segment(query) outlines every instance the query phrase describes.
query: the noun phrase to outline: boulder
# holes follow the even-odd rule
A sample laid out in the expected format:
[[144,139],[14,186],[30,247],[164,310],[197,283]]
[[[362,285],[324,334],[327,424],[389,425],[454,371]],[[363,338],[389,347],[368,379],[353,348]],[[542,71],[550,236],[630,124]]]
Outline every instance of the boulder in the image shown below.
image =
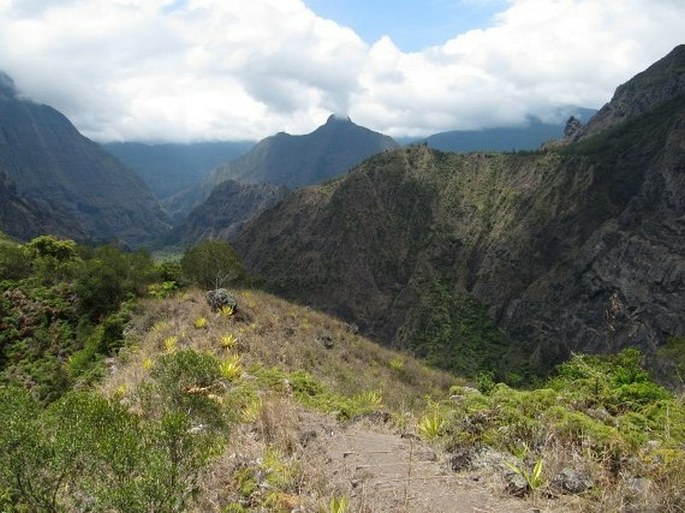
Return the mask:
[[206,292],[206,299],[212,311],[217,311],[224,307],[230,307],[237,312],[238,304],[236,297],[225,288],[219,288]]
[[565,468],[552,479],[552,486],[553,486],[563,493],[567,493],[575,495],[583,493],[594,486],[594,484],[590,477],[585,473],[568,468]]

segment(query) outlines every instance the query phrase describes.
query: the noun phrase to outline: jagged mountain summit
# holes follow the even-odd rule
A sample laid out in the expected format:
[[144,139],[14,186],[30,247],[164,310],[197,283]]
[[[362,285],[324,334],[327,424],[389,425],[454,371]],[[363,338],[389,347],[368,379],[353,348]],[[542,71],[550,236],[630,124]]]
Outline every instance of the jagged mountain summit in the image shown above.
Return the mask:
[[[670,83],[680,83],[685,69],[679,66],[680,48],[626,85],[636,105],[650,105],[626,121],[578,143],[532,154],[446,154],[420,145],[372,157],[338,181],[298,191],[245,226],[235,244],[251,270],[261,276],[272,290],[319,308],[331,311],[385,342],[407,348],[437,364],[462,371],[466,361],[476,369],[501,368],[503,355],[525,359],[531,367],[544,368],[568,357],[571,351],[612,352],[633,345],[652,355],[661,344],[685,333],[685,104],[685,95],[676,87],[672,96],[663,95],[662,69],[681,70]],[[473,301],[484,306],[500,332],[475,328]]]
[[264,139],[243,156],[217,167],[199,186],[188,190],[164,202],[165,209],[172,214],[175,221],[179,222],[187,216],[193,208],[204,202],[216,186],[225,181],[232,180],[242,183],[269,183],[293,188],[320,183],[341,174],[372,155],[399,146],[392,138],[355,124],[348,117],[332,114],[326,123],[309,134],[301,135],[292,135],[282,132]]
[[[65,230],[70,233],[83,233],[87,239],[98,241],[117,240],[133,246],[144,243],[166,231],[169,226],[165,215],[144,182],[131,170],[127,168],[97,144],[80,134],[67,118],[51,107],[35,103],[20,96],[11,78],[3,74],[0,78],[0,164],[14,185],[18,196],[48,209],[52,206],[64,212],[77,226],[76,230]],[[45,225],[44,231],[51,231],[56,227]]]
[[382,151],[397,147],[397,143],[391,138],[355,124],[349,117],[332,114],[324,124],[308,135],[291,135],[282,132],[263,140],[248,154],[215,169],[209,179],[210,183],[217,184],[230,179],[251,183],[272,183],[292,188],[319,183],[334,177],[371,156]]
[[610,102],[604,105],[596,115],[585,125],[572,131],[562,141],[566,143],[581,141],[608,129],[637,117],[651,110],[660,104],[681,94],[685,93],[685,45],[678,45],[667,55],[648,68],[617,88]]

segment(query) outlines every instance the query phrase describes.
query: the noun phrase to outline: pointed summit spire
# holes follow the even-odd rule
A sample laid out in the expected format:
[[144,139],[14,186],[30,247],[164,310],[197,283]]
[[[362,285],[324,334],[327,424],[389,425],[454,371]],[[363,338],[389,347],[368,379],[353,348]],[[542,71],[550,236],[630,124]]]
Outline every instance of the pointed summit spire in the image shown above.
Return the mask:
[[339,122],[352,123],[351,118],[348,116],[344,114],[336,113],[332,113],[328,118],[326,124],[330,124],[332,123]]

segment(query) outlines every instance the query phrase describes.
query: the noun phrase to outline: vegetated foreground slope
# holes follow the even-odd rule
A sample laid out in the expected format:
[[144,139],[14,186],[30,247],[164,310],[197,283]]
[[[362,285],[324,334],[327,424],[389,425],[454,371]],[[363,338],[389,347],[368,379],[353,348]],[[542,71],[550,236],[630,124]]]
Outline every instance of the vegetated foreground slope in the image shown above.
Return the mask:
[[[30,200],[56,206],[78,222],[79,228],[90,240],[119,240],[132,245],[139,245],[161,234],[169,227],[164,214],[144,182],[131,170],[125,167],[97,144],[81,135],[63,115],[48,106],[36,104],[19,96],[8,76],[2,75],[0,79],[0,164],[16,186],[17,194]],[[78,232],[69,234],[76,237]]]
[[[396,346],[408,347],[440,366],[467,371],[501,365],[507,357],[520,364],[523,356],[535,367],[546,367],[569,356],[569,351],[614,351],[632,345],[651,353],[669,337],[685,334],[685,228],[682,221],[685,197],[685,97],[680,96],[636,120],[562,152],[527,154],[473,154],[465,156],[436,152],[420,145],[374,157],[337,182],[299,191],[246,226],[235,243],[249,268],[262,277],[272,290],[358,323],[364,331]],[[483,328],[486,317],[473,300],[487,306],[487,312],[517,343],[492,326]]]
[[[384,348],[361,336],[353,325],[256,290],[232,288],[237,305],[211,310],[202,291],[179,284],[206,281],[205,271],[243,273],[228,243],[206,241],[185,253],[181,262],[154,263],[146,253],[125,253],[109,245],[91,249],[43,235],[24,245],[0,237],[0,328],[0,511],[206,512],[383,511],[462,513],[474,511],[623,511],[627,503],[636,511],[682,511],[683,501],[685,414],[682,398],[653,383],[640,367],[641,355],[635,349],[605,358],[576,356],[538,390],[516,391],[482,375],[475,390],[459,377],[436,370],[407,355]],[[214,258],[220,253],[230,258],[222,264]]]

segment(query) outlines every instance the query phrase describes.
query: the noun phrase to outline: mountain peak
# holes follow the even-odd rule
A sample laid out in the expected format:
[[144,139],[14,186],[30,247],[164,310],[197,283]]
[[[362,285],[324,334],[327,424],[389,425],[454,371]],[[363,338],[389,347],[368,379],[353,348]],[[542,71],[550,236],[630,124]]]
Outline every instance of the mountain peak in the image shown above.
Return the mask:
[[625,83],[617,87],[611,101],[604,105],[590,121],[579,130],[574,132],[573,136],[564,138],[563,143],[576,142],[597,134],[615,125],[631,120],[680,95],[685,93],[685,45],[681,44],[677,46],[664,57],[633,77]]
[[4,72],[0,71],[0,98],[7,99],[14,99],[17,94],[16,86],[12,78]]
[[328,118],[326,122],[326,126],[327,125],[335,123],[352,123],[352,121],[350,117],[346,115],[337,113],[332,113]]

